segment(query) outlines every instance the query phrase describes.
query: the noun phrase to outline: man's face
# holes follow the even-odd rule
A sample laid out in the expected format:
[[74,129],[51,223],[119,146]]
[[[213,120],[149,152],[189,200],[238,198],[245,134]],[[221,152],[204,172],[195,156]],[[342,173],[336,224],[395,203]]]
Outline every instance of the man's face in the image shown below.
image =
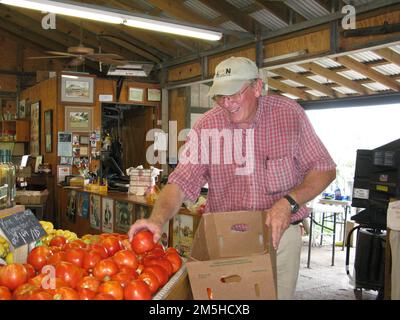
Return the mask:
[[259,80],[251,84],[252,83],[248,82],[243,85],[240,91],[233,95],[227,96],[215,96],[214,99],[224,110],[226,115],[230,122],[240,125],[245,126],[251,123],[254,119],[257,110],[258,102],[258,98],[260,95],[262,82]]

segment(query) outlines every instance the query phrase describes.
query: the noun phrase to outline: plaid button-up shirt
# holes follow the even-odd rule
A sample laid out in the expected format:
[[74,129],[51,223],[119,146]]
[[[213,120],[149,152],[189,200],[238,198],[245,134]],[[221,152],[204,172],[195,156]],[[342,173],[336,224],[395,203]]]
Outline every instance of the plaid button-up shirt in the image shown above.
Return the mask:
[[[336,165],[315,132],[302,107],[296,102],[290,99],[279,96],[272,95],[259,98],[258,107],[255,118],[250,130],[240,129],[228,120],[222,108],[217,106],[205,113],[203,117],[196,122],[186,142],[184,154],[198,161],[180,161],[175,170],[170,174],[168,182],[179,185],[187,199],[194,202],[200,194],[201,189],[207,182],[209,187],[205,211],[210,212],[252,210],[265,210],[271,208],[274,203],[301,183],[308,172],[312,170],[325,171],[334,169]],[[213,138],[218,140],[218,134],[223,131],[232,133],[233,141],[232,149],[223,147],[228,145],[229,141],[223,140],[217,148],[213,150],[209,143]],[[308,216],[308,209],[303,205],[298,212],[292,215],[291,223],[300,220]],[[238,159],[244,155],[248,162],[253,161],[254,166],[250,166],[238,161],[225,161],[230,158]],[[199,139],[205,130],[208,135],[207,130],[213,130],[208,140]],[[246,146],[250,146],[252,142],[254,146],[254,152],[246,152]],[[197,139],[191,138],[191,134],[197,134]]]

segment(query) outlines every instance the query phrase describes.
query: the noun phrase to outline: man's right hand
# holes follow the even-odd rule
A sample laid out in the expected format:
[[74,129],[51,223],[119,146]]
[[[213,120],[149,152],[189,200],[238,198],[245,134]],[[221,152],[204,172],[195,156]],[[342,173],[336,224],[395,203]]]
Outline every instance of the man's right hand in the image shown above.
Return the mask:
[[129,241],[132,241],[133,236],[137,233],[142,230],[146,230],[146,229],[150,231],[154,234],[154,243],[157,243],[161,237],[162,231],[163,226],[161,224],[151,220],[152,219],[139,219],[131,226],[129,231],[128,233]]

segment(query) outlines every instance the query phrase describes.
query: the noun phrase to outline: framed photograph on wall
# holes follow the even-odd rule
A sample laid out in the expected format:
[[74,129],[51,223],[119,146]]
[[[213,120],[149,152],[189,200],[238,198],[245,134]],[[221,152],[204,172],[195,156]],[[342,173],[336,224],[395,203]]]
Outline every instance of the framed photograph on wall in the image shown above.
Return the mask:
[[90,224],[91,228],[98,230],[100,230],[101,226],[101,197],[97,195],[90,195],[90,203],[89,216]]
[[18,118],[20,119],[24,119],[26,116],[26,100],[21,100],[19,101],[18,110]]
[[31,105],[31,110],[30,117],[31,115],[30,128],[30,152],[31,156],[36,156],[40,154],[40,131],[41,133],[40,126],[40,115],[41,117],[40,108],[40,101],[36,102]]
[[93,107],[85,107],[65,106],[65,131],[72,132],[91,132],[93,123]]
[[161,101],[161,91],[160,89],[152,88],[148,88],[147,91],[147,100],[150,101]]
[[140,88],[136,88],[130,87],[128,89],[128,100],[131,101],[137,101],[142,102],[144,99],[144,89]]
[[77,207],[77,197],[78,195],[76,191],[74,190],[70,190],[68,194],[67,207],[67,217],[70,222],[75,222]]
[[188,258],[190,254],[191,249],[194,236],[194,217],[190,215],[180,214],[176,214],[173,219],[172,236],[172,246],[178,251],[181,256]]
[[102,229],[101,227],[102,232],[109,233],[113,233],[114,231],[114,200],[109,198],[102,198]]
[[95,76],[87,75],[84,76],[80,75],[68,74],[62,74],[60,83],[60,97],[61,103],[94,104],[94,97],[95,87],[94,89],[95,81]]
[[52,133],[53,129],[52,125],[53,119],[53,110],[48,110],[44,112],[44,121],[45,141],[45,152],[47,153],[51,153],[52,151],[52,140],[53,136]]
[[121,232],[126,233],[130,230],[129,229],[133,222],[134,216],[134,210],[135,206],[133,203],[129,202],[116,201],[115,205],[116,215],[116,232]]

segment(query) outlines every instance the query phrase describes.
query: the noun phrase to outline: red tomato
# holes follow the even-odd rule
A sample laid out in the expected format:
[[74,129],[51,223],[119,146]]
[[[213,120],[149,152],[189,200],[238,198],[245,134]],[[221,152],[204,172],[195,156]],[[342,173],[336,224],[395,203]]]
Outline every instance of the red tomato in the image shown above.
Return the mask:
[[119,269],[120,273],[126,273],[135,278],[137,278],[137,274],[136,270],[132,268],[126,267],[125,268],[124,266]]
[[58,277],[64,280],[70,288],[75,288],[78,283],[83,276],[83,269],[82,269],[75,265],[71,263],[67,262],[60,262],[55,266],[56,268],[56,277]]
[[97,252],[101,255],[102,259],[105,259],[110,256],[109,255],[106,248],[102,245],[97,243],[93,244],[91,244],[89,248],[92,250]]
[[60,248],[64,246],[67,242],[66,238],[62,236],[54,236],[56,237],[52,238],[49,244],[51,245],[49,246],[59,247],[60,247]]
[[101,283],[98,279],[92,276],[84,276],[78,283],[76,289],[80,290],[83,289],[88,289],[96,293]]
[[142,230],[133,236],[131,243],[132,248],[137,254],[141,254],[145,252],[150,251],[153,249],[154,245],[153,237],[153,233],[147,230]]
[[122,248],[128,250],[132,250],[131,244],[129,240],[130,239],[122,239],[124,240],[120,240],[120,244]]
[[150,257],[160,257],[164,256],[165,253],[163,249],[158,248],[154,248],[154,249],[149,252],[148,252],[147,256]]
[[123,267],[123,266],[135,269],[137,268],[138,264],[135,253],[131,251],[127,250],[119,250],[112,258],[115,263],[116,263],[119,268]]
[[143,273],[146,272],[153,273],[157,278],[160,284],[160,287],[164,286],[168,281],[168,275],[166,270],[160,266],[158,265],[150,265],[152,266],[145,267],[143,271]]
[[44,246],[38,246],[40,247],[35,247],[29,254],[28,256],[27,263],[31,264],[37,272],[40,272],[43,266],[47,264],[47,259],[51,256],[52,252],[51,251],[48,247]]
[[165,252],[166,253],[174,253],[179,255],[179,253],[175,248],[171,247],[170,247],[166,249]]
[[27,263],[22,265],[25,267],[25,268],[27,272],[28,278],[29,279],[30,279],[36,276],[36,274],[35,270],[32,265],[31,265]]
[[154,243],[154,247],[153,250],[158,250],[159,249],[163,251],[164,253],[164,248],[163,247],[160,243],[156,243],[155,245]]
[[96,294],[97,293],[89,289],[83,288],[84,289],[79,289],[78,292],[80,299],[81,300],[92,300],[95,298]]
[[55,281],[48,281],[42,282],[41,288],[45,289],[46,292],[53,296],[55,292],[55,290],[64,287],[68,287],[67,283],[62,279],[57,277],[53,280]]
[[113,296],[109,294],[103,293],[99,293],[95,296],[94,300],[115,300]]
[[111,280],[114,280],[120,282],[121,285],[124,289],[133,279],[134,281],[137,277],[135,272],[135,275],[134,275],[124,272],[119,272],[111,277]]
[[56,252],[48,258],[47,263],[48,264],[53,266],[60,262],[65,261],[66,252],[62,251],[58,251],[60,252]]
[[80,248],[73,248],[66,251],[65,256],[65,261],[74,264],[79,267],[82,268],[84,258],[86,251]]
[[10,291],[7,287],[3,286],[0,286],[0,301],[3,300],[11,300],[12,298],[11,292]]
[[181,268],[182,262],[182,261],[181,257],[177,254],[171,251],[172,252],[167,252],[164,257],[171,263],[173,269],[173,273],[175,273]]
[[36,276],[30,279],[29,279],[28,283],[33,285],[39,288],[41,288],[43,280],[46,276],[45,274],[41,274],[41,273]]
[[24,283],[16,288],[13,293],[13,299],[16,300],[28,300],[32,294],[33,294],[42,290],[41,289],[33,285],[28,283]]
[[16,264],[12,264],[2,267],[0,270],[0,286],[4,286],[13,291],[19,286],[23,284],[28,281],[28,273],[25,267],[21,264],[18,264],[14,263]]
[[79,295],[76,290],[73,289],[69,287],[62,287],[60,288],[55,290],[53,297],[54,300],[78,300],[80,299]]
[[151,292],[148,285],[143,281],[141,280],[133,280],[124,290],[125,301],[126,300],[150,300],[152,297]]
[[85,249],[87,248],[87,244],[83,241],[81,239],[77,239],[73,241],[72,240],[72,244],[77,246],[78,248]]
[[156,265],[160,266],[165,269],[166,273],[167,271],[168,279],[173,273],[173,268],[171,263],[165,258],[154,258],[152,259],[144,260],[144,263],[145,267],[149,266]]
[[102,240],[102,244],[106,249],[109,256],[112,256],[121,249],[121,247],[118,238],[113,236],[110,236]]
[[115,300],[123,300],[124,296],[124,292],[120,282],[115,280],[111,280],[109,281],[103,282],[100,286],[98,290],[99,293],[103,293],[108,294],[114,297]]
[[98,262],[99,263],[102,259],[101,254],[97,251],[93,250],[89,250],[91,251],[86,252],[83,259],[83,265],[82,267],[87,271],[91,272]]
[[115,263],[111,258],[110,258],[103,260],[98,263],[93,270],[93,275],[97,278],[102,281],[105,280],[109,280],[110,277],[114,275],[119,271],[118,267]]
[[53,300],[53,296],[49,293],[45,291],[39,291],[37,292],[36,292],[31,295],[30,296],[28,300]]
[[144,281],[149,287],[151,294],[152,294],[156,293],[160,286],[160,284],[157,277],[152,273],[148,272],[142,272],[138,278],[138,279]]

